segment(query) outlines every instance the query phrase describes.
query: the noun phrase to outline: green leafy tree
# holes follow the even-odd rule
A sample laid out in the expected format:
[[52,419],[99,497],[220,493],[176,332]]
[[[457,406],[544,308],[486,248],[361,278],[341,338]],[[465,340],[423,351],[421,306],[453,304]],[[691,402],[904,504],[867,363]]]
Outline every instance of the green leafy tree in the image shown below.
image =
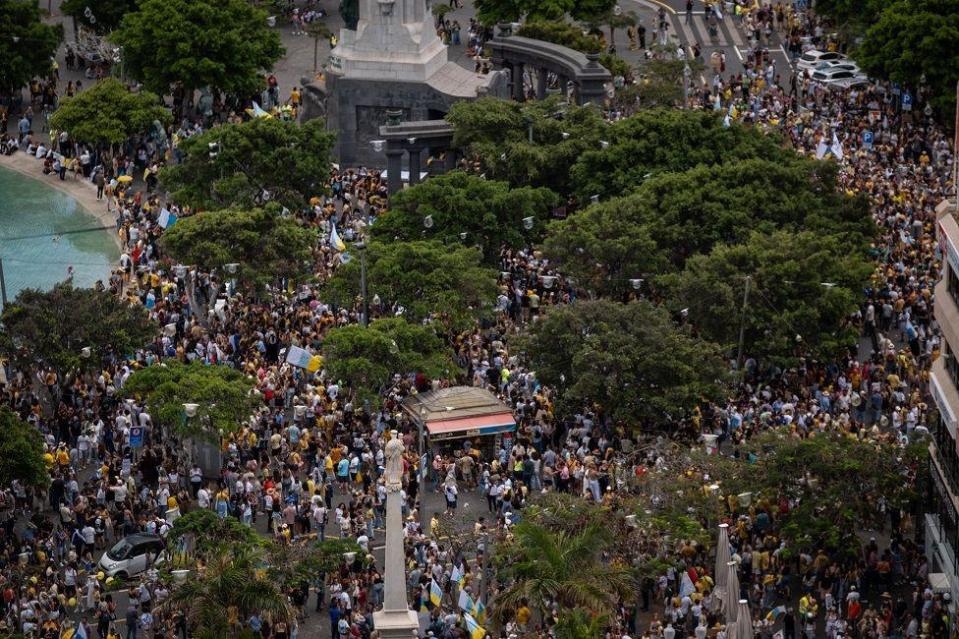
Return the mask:
[[554,600],[561,610],[584,609],[599,615],[614,614],[619,598],[629,591],[635,581],[629,568],[603,564],[601,555],[612,543],[610,531],[596,521],[577,534],[554,531],[526,520],[516,525],[505,548],[497,548],[497,555],[509,558],[497,569],[497,577],[509,584],[497,596],[493,615],[500,620],[507,619],[527,600],[534,611],[545,613]]
[[933,106],[944,116],[951,118],[956,105],[956,82],[959,75],[959,0],[899,0],[885,5],[877,21],[866,30],[860,46],[854,50],[854,57],[866,73],[874,77],[885,78],[916,89],[920,87],[924,75]]
[[614,13],[614,8],[617,4],[616,0],[576,0],[573,10],[570,12],[573,19],[582,22],[587,23],[596,17]]
[[770,358],[787,363],[803,352],[829,359],[840,355],[846,348],[857,343],[858,330],[848,323],[849,316],[858,306],[859,292],[873,269],[863,253],[857,253],[836,237],[810,232],[779,231],[772,234],[754,233],[743,245],[717,245],[710,254],[691,257],[681,273],[668,275],[658,281],[674,312],[686,307],[689,320],[702,337],[730,348],[737,342],[746,277],[750,278],[750,304],[745,314],[744,354],[761,359]]
[[4,0],[0,5],[0,60],[0,96],[9,96],[18,91],[35,77],[50,75],[53,57],[63,37],[62,27],[43,24],[37,3],[30,0]]
[[131,305],[106,290],[75,288],[70,283],[61,283],[49,290],[23,289],[0,316],[0,354],[6,356],[13,365],[26,372],[47,368],[56,370],[62,383],[67,373],[77,370],[85,371],[98,368],[105,359],[126,357],[155,337],[157,327],[142,307]]
[[834,24],[841,27],[850,22],[860,25],[866,25],[874,23],[888,3],[883,0],[816,0],[816,13],[832,20]]
[[63,0],[60,6],[60,11],[64,14],[70,16],[78,24],[90,29],[101,35],[109,33],[118,27],[126,14],[135,11],[139,0],[99,0],[95,2],[88,0]]
[[[235,369],[224,366],[208,366],[198,362],[183,364],[171,361],[137,370],[128,379],[123,388],[125,397],[138,397],[145,400],[152,419],[164,428],[186,437],[198,437],[217,442],[221,433],[235,432],[262,403],[252,393],[253,381]],[[187,418],[183,404],[198,404],[196,416]]]
[[137,10],[124,16],[120,26],[111,38],[122,47],[126,72],[141,81],[150,91],[166,96],[174,83],[181,82],[187,91],[208,87],[243,96],[259,91],[265,85],[262,72],[271,68],[285,53],[278,33],[267,26],[267,14],[244,0],[141,0]]
[[305,206],[310,198],[323,192],[330,169],[334,135],[326,131],[323,120],[315,119],[303,124],[275,119],[257,119],[216,127],[200,135],[184,140],[179,147],[185,155],[183,162],[162,169],[160,180],[178,202],[199,208],[248,207],[260,205],[266,197],[293,210]]
[[351,538],[328,538],[321,542],[303,541],[296,541],[290,544],[273,543],[269,545],[267,575],[273,582],[281,584],[285,589],[301,588],[314,582],[318,576],[334,573],[346,563],[345,554],[353,553],[359,557],[364,555],[362,548]]
[[596,194],[604,198],[615,197],[636,189],[648,175],[664,172],[684,171],[702,164],[713,165],[739,160],[757,158],[779,161],[795,157],[795,153],[783,148],[776,136],[762,133],[756,129],[735,124],[729,128],[722,126],[722,117],[712,112],[656,109],[640,112],[616,122],[604,130],[604,140],[609,141],[609,146],[589,145],[577,159],[571,169],[574,191],[582,200]]
[[421,324],[411,324],[401,317],[375,320],[367,327],[349,325],[331,330],[323,341],[323,353],[326,373],[332,378],[346,382],[358,398],[379,406],[381,392],[387,388],[394,374],[422,373],[431,378],[451,379],[457,370],[452,361],[450,350],[432,328]]
[[633,283],[670,269],[668,253],[657,245],[648,226],[641,223],[630,223],[635,204],[633,198],[619,198],[596,204],[565,219],[551,222],[542,248],[544,252],[577,286],[592,295],[622,299],[638,289]]
[[146,132],[156,120],[165,126],[173,120],[169,111],[164,107],[156,95],[148,92],[132,92],[116,79],[108,78],[73,97],[64,97],[50,119],[50,128],[60,131],[67,131],[74,141],[111,145],[121,144],[132,136]]
[[240,546],[233,546],[231,551],[211,559],[202,575],[193,576],[172,589],[170,596],[157,607],[160,611],[172,613],[178,611],[185,614],[191,629],[191,636],[201,639],[217,639],[239,635],[240,624],[255,613],[269,617],[274,623],[280,620],[290,623],[295,614],[280,583],[269,578],[266,571],[260,569],[264,553]]
[[584,53],[600,53],[603,48],[603,44],[597,36],[585,32],[580,28],[565,21],[545,20],[539,20],[524,23],[518,32],[519,36],[531,38],[562,45]]
[[608,625],[609,615],[598,615],[584,608],[578,607],[561,611],[554,631],[556,639],[596,639],[603,636]]
[[[415,323],[426,320],[439,322],[445,329],[455,330],[470,327],[477,317],[489,311],[496,296],[496,272],[481,265],[482,253],[474,248],[447,246],[435,241],[396,242],[384,243],[374,241],[366,248],[368,268],[367,278],[369,296],[379,295],[385,304],[397,304],[403,308],[403,316]],[[350,305],[360,297],[361,260],[357,256],[339,268],[325,288],[331,300],[342,305]]]
[[161,243],[167,253],[174,259],[186,264],[197,265],[204,269],[234,269],[237,278],[255,285],[274,281],[279,277],[295,277],[307,270],[315,236],[314,231],[300,225],[294,218],[277,213],[275,205],[262,209],[245,210],[232,208],[198,213],[180,219],[164,233]]
[[[849,540],[856,540],[856,531],[879,526],[884,515],[877,506],[881,496],[891,505],[902,506],[912,489],[897,459],[899,455],[891,444],[849,437],[843,433],[824,433],[803,439],[788,436],[781,432],[771,432],[755,439],[750,446],[756,461],[747,467],[754,491],[773,500],[783,496],[795,501],[788,513],[780,516],[779,524],[782,537],[797,551],[825,548],[833,550],[849,549]],[[856,490],[849,490],[848,480],[851,476],[856,478]]]
[[639,103],[644,108],[664,107],[669,108],[683,105],[685,74],[689,74],[690,87],[695,87],[692,79],[698,76],[704,66],[699,61],[679,59],[673,55],[677,45],[660,46],[655,44],[652,48],[658,55],[642,62],[639,68],[640,75],[639,86]]
[[0,485],[7,486],[15,479],[28,486],[46,486],[50,479],[43,457],[44,453],[43,437],[35,427],[23,421],[9,407],[0,407]]
[[573,306],[552,308],[532,327],[525,346],[538,377],[543,383],[556,386],[560,391],[559,411],[568,414],[595,403],[614,419],[634,428],[674,424],[689,415],[696,405],[706,400],[717,400],[722,397],[726,372],[719,350],[715,345],[689,335],[674,324],[665,310],[644,301],[625,304],[600,300],[578,302]]
[[594,108],[563,104],[557,95],[546,100],[521,103],[493,98],[459,102],[454,104],[446,119],[454,126],[454,145],[463,150],[465,155],[478,164],[479,171],[489,179],[505,181],[514,186],[545,187],[564,196],[571,192],[570,170],[580,156],[592,148],[600,148],[608,129],[599,111]]
[[[510,190],[508,183],[492,180],[487,180],[458,171],[445,175],[436,177],[395,194],[391,199],[389,211],[372,226],[372,237],[386,241],[395,240],[436,239],[448,244],[476,245],[481,246],[486,263],[495,263],[501,246],[519,247],[542,238],[551,211],[559,202],[558,195],[546,189],[525,187]],[[423,222],[427,217],[432,224],[428,229]],[[531,228],[525,228],[531,221]]]
[[610,45],[615,45],[615,32],[619,29],[624,29],[630,26],[636,26],[639,21],[638,15],[633,11],[627,11],[617,10],[612,7],[610,7],[604,11],[590,13],[580,18],[591,31],[599,31],[601,27],[606,26],[609,30],[609,41]]
[[[736,244],[746,240],[752,230],[768,233],[781,229],[806,230],[838,235],[852,251],[864,249],[875,231],[865,198],[851,197],[837,189],[835,164],[794,157],[788,161],[749,160],[714,166],[700,166],[687,171],[657,174],[640,183],[631,195],[594,205],[550,226],[545,244],[547,255],[562,263],[564,268],[592,286],[597,294],[619,294],[625,286],[624,278],[637,278],[655,271],[662,255],[679,269],[691,255],[708,252],[718,243]],[[649,252],[650,238],[659,252]],[[648,251],[640,256],[633,251]]]
[[242,523],[234,517],[220,517],[214,510],[204,509],[196,509],[178,518],[171,529],[167,540],[169,548],[174,548],[184,536],[192,536],[196,555],[205,560],[230,552],[235,547],[246,547],[251,548],[263,546],[267,543],[267,539],[258,535],[255,529]]

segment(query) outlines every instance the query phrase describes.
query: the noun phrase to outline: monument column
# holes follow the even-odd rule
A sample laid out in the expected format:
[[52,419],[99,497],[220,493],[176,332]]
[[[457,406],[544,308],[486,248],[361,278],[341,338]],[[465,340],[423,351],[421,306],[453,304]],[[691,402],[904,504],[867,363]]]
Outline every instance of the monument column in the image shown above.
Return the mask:
[[409,185],[412,186],[419,182],[420,168],[420,160],[421,148],[409,148]]
[[541,67],[535,70],[537,75],[536,80],[536,96],[538,100],[544,100],[547,96],[547,89],[548,73],[547,69]]
[[401,178],[403,149],[399,148],[391,148],[388,146],[386,150],[388,178],[388,192],[392,195],[402,189],[402,176]]
[[384,604],[382,610],[374,613],[374,625],[384,639],[410,639],[419,628],[418,618],[415,612],[409,609],[406,586],[405,559],[403,524],[399,492],[402,486],[403,453],[405,449],[396,430],[392,430],[390,440],[385,447],[385,481],[387,489],[386,510],[386,530],[384,575]]
[[514,100],[522,102],[525,98],[524,83],[524,63],[520,62],[514,62],[512,65],[512,70],[513,96]]

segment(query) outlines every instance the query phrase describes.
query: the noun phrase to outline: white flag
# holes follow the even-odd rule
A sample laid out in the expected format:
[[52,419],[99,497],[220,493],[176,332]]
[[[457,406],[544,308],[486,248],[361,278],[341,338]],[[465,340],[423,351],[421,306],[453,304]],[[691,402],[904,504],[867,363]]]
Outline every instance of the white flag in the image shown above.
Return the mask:
[[830,148],[830,151],[834,156],[837,160],[843,160],[844,156],[844,152],[841,144],[835,131],[834,130],[832,138],[832,144]]
[[825,139],[824,135],[820,140],[817,146],[816,151],[816,159],[823,159],[828,151],[829,151],[829,147]]

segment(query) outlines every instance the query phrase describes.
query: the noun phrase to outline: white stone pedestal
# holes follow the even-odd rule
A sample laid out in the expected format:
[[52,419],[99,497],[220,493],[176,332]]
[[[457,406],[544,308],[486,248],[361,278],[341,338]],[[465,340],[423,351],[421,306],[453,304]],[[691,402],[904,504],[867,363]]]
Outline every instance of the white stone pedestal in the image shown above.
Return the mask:
[[379,631],[383,639],[413,639],[418,637],[419,626],[417,614],[413,610],[399,611],[384,611],[373,613],[375,629]]

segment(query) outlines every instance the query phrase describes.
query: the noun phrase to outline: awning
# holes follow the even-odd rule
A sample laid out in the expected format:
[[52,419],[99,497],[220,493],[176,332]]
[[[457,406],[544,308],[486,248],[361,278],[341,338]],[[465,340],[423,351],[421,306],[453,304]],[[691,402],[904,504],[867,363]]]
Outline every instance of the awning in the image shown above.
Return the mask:
[[455,419],[428,421],[425,426],[432,440],[461,438],[481,436],[514,431],[516,426],[512,413],[508,411],[494,414]]

